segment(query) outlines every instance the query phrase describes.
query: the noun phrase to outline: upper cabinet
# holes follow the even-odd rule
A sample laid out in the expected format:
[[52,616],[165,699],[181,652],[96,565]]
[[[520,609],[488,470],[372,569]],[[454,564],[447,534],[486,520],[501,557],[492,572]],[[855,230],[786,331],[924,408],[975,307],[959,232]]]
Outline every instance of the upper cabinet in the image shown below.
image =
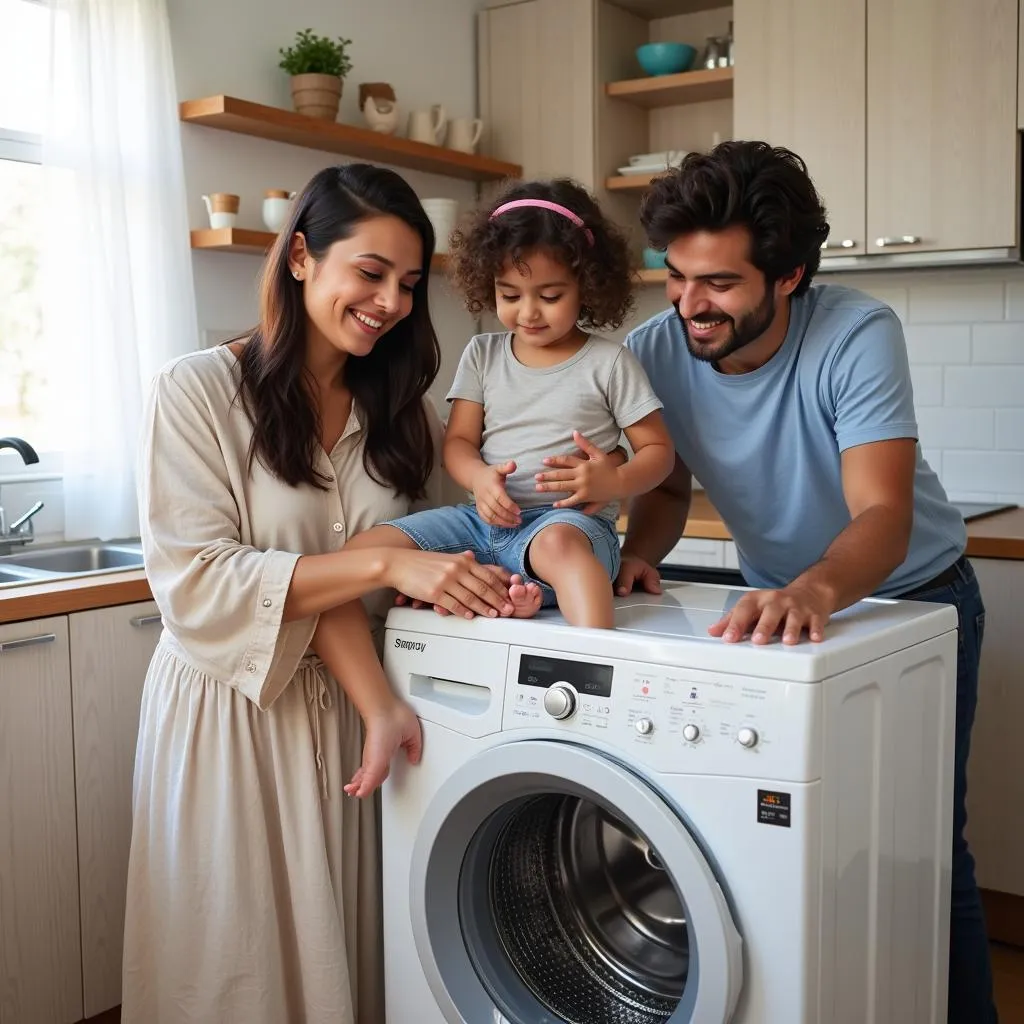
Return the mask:
[[479,110],[485,126],[480,148],[492,157],[521,164],[524,178],[569,176],[592,188],[594,181],[594,23],[591,0],[529,0],[480,12],[478,24]]
[[734,136],[741,139],[762,139],[793,150],[805,160],[816,185],[827,202],[831,230],[825,254],[862,255],[869,251],[866,236],[866,30],[864,0],[735,0],[735,28],[737,56],[734,86]]
[[920,253],[923,262],[932,254],[969,250],[1010,249],[1018,244],[1019,172],[1017,162],[1018,0],[735,0],[737,52],[734,99],[734,135],[739,138],[759,138],[792,148],[805,158],[829,210],[831,234],[823,257]]
[[868,75],[867,108],[867,222],[871,252],[912,249],[931,251],[1015,246],[1017,239],[1017,56],[1018,0],[867,0]]

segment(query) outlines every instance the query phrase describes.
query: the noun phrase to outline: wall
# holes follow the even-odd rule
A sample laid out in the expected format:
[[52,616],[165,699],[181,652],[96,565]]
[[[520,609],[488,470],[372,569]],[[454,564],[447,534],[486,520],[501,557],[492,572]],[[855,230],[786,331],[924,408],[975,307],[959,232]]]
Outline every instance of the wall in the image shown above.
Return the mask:
[[[1024,267],[821,274],[815,281],[862,289],[891,305],[904,324],[911,365],[921,444],[927,458],[953,500],[1010,501],[1024,505]],[[622,331],[667,307],[663,288],[650,286],[641,291],[638,313]]]

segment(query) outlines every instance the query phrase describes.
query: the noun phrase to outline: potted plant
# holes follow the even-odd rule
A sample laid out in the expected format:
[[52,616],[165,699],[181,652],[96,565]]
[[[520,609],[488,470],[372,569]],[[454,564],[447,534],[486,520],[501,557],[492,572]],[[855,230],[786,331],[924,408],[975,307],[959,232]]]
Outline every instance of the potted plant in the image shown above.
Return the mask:
[[293,46],[280,49],[281,59],[279,66],[291,75],[291,91],[295,110],[309,116],[334,121],[337,116],[342,91],[343,79],[351,68],[351,62],[346,52],[352,41],[340,37],[336,40],[315,35],[311,29],[298,31]]

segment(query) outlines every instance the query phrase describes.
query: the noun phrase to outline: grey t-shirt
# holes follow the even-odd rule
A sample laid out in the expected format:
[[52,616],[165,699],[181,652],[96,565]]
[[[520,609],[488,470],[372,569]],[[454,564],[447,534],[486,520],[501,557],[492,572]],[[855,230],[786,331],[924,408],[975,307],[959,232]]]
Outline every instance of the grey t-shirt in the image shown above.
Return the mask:
[[[572,452],[576,447],[571,434],[575,428],[603,451],[610,451],[619,443],[621,431],[662,406],[637,358],[620,343],[592,335],[575,355],[553,366],[538,368],[524,366],[513,356],[511,332],[475,335],[463,353],[447,400],[462,399],[484,406],[481,457],[489,466],[515,460],[518,469],[506,479],[506,491],[522,508],[548,504],[567,496],[536,491],[534,475],[544,470],[543,457]],[[602,508],[600,516],[614,520],[618,511],[617,503]]]

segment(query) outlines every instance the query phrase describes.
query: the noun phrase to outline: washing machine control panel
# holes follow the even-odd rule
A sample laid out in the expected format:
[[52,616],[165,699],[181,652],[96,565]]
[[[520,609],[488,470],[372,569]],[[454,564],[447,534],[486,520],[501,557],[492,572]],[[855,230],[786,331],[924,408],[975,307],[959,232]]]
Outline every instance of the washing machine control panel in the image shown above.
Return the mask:
[[704,671],[581,657],[513,647],[510,651],[503,720],[503,728],[554,728],[620,748],[630,757],[665,772],[712,771],[727,773],[769,773],[776,778],[813,778],[820,769],[817,745],[810,738],[820,714],[820,688]]

